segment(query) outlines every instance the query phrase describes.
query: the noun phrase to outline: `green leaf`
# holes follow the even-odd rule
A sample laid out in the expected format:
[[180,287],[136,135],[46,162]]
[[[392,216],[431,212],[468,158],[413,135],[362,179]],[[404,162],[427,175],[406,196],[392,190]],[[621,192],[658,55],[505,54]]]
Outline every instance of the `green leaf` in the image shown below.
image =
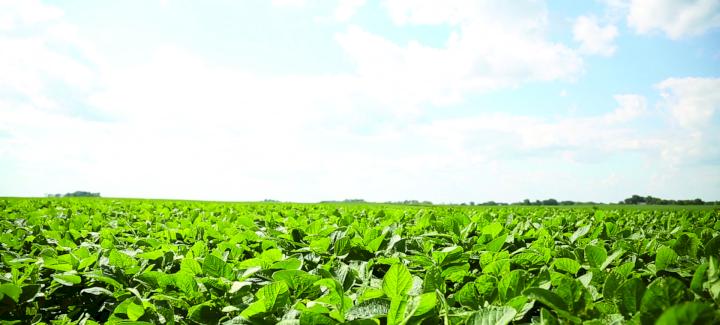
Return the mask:
[[116,289],[123,289],[123,285],[113,278],[106,276],[94,273],[84,273],[84,275],[88,278],[107,284],[114,287]]
[[691,299],[692,297],[683,283],[679,280],[671,277],[659,278],[652,282],[647,288],[642,298],[641,305],[642,319],[647,323],[653,322],[663,311],[674,305]]
[[621,313],[627,317],[632,317],[639,309],[645,289],[645,285],[642,280],[634,277],[623,282],[614,295],[618,298],[618,306]]
[[186,271],[180,271],[173,275],[175,286],[179,288],[183,292],[187,294],[192,294],[198,292],[198,286],[193,273]]
[[407,296],[394,296],[391,300],[390,306],[388,310],[387,317],[387,324],[390,325],[401,324],[405,317],[405,312],[407,304]]
[[585,248],[585,256],[589,264],[593,267],[599,267],[606,261],[607,257],[607,251],[603,246],[587,245]]
[[46,264],[42,266],[45,268],[52,269],[58,271],[66,272],[67,271],[72,271],[73,269],[72,265],[70,264],[63,263],[59,263],[57,264]]
[[363,319],[368,318],[374,318],[379,317],[386,316],[390,307],[390,303],[385,299],[369,299],[354,306],[349,309],[345,316],[347,320]]
[[717,256],[719,250],[720,252],[720,236],[715,236],[707,242],[704,246],[704,255],[708,257],[715,256]]
[[603,295],[605,300],[609,300],[614,297],[617,289],[621,284],[623,279],[619,274],[615,272],[610,272],[606,277],[603,288]]
[[301,312],[299,319],[299,325],[333,325],[339,323],[326,315],[318,313],[310,312]]
[[573,259],[567,258],[556,258],[553,262],[554,267],[558,270],[564,271],[569,273],[570,274],[575,275],[579,270],[581,266],[580,263]]
[[327,237],[323,237],[323,238],[316,239],[311,241],[309,246],[312,251],[319,254],[327,254],[331,243],[331,239]]
[[530,299],[536,300],[540,302],[554,310],[567,311],[567,304],[561,297],[554,293],[546,289],[538,288],[530,288],[523,291],[523,295],[524,295]]
[[137,321],[138,319],[144,315],[145,311],[143,306],[135,303],[131,302],[127,307],[126,313],[129,319],[133,321]]
[[454,294],[454,300],[461,305],[467,307],[471,309],[477,309],[480,305],[479,297],[478,293],[476,289],[476,283],[472,282],[467,283],[459,290]]
[[527,272],[523,270],[514,270],[510,272],[502,274],[502,277],[498,284],[498,291],[501,302],[506,302],[515,297],[521,295],[524,289],[526,288]]
[[574,232],[570,238],[571,243],[574,243],[576,240],[585,235],[588,233],[591,227],[590,225],[586,225],[579,228]]
[[502,225],[498,222],[494,222],[487,225],[482,228],[482,234],[487,235],[492,238],[494,238],[498,236],[502,231],[504,229]]
[[655,265],[657,270],[664,270],[673,263],[677,259],[677,255],[673,249],[669,247],[665,246],[660,246],[657,251],[655,261]]
[[217,324],[220,318],[223,316],[222,311],[218,311],[218,310],[207,303],[201,303],[203,304],[196,305],[192,307],[188,310],[188,318],[196,322],[204,324]]
[[294,292],[295,296],[301,297],[306,292],[311,289],[316,281],[320,280],[319,276],[310,274],[304,271],[298,270],[281,270],[273,273],[272,278],[276,281],[284,281]]
[[437,297],[435,292],[430,293],[425,293],[413,298],[413,300],[416,304],[415,311],[413,316],[420,316],[434,309],[437,304]]
[[1,299],[3,294],[4,295],[10,297],[15,303],[19,303],[19,299],[22,292],[22,289],[18,286],[14,284],[10,283],[5,283],[1,285],[0,286],[0,299]]
[[137,262],[130,256],[115,249],[113,249],[109,255],[109,264],[116,267],[123,269],[129,268],[136,265]]
[[272,269],[297,270],[301,269],[302,263],[302,262],[296,258],[290,258],[284,260],[273,263],[269,268]]
[[715,323],[719,320],[714,315],[714,308],[707,304],[698,302],[687,302],[682,304],[676,305],[664,311],[655,324],[664,325],[674,325],[697,324],[710,324]]
[[561,324],[557,318],[548,310],[544,308],[541,308],[540,313],[540,317],[538,323],[538,324],[543,325],[557,325]]
[[271,311],[278,306],[284,305],[288,297],[288,291],[289,289],[287,285],[283,280],[279,282],[274,282],[264,286],[256,294],[257,300],[245,309],[241,314],[244,318],[249,318],[259,314]]
[[202,268],[204,274],[215,277],[221,277],[225,276],[227,271],[229,267],[227,263],[218,257],[209,253],[205,257]]
[[499,252],[502,248],[506,241],[508,236],[507,234],[504,234],[494,239],[485,245],[485,250],[492,252]]
[[625,251],[622,249],[614,251],[609,257],[608,256],[605,260],[600,266],[600,270],[604,270],[615,260],[624,254]]
[[433,267],[426,271],[423,281],[423,292],[427,293],[428,292],[435,292],[435,290],[439,290],[439,291],[444,293],[446,288],[445,287],[445,283],[443,278],[442,278],[440,269],[437,267]]
[[504,325],[509,324],[513,320],[517,313],[517,312],[514,308],[506,306],[499,307],[495,306],[487,306],[478,311],[474,312],[467,320],[466,324],[471,325]]
[[392,298],[405,296],[412,287],[412,277],[408,269],[404,264],[399,263],[391,266],[383,278],[382,286],[383,290],[388,297]]
[[73,274],[56,274],[52,275],[53,279],[59,283],[66,286],[72,286],[76,284],[80,284],[82,281],[81,277],[77,275]]
[[138,258],[141,258],[149,260],[153,260],[158,259],[164,256],[165,252],[166,251],[160,250],[154,250],[156,251],[145,252],[137,255]]
[[690,287],[696,294],[701,294],[703,290],[703,284],[705,281],[707,271],[710,265],[706,262],[698,266],[694,274],[691,282]]
[[80,291],[81,294],[86,293],[98,296],[101,295],[113,296],[113,292],[104,288],[100,287],[90,287],[92,288],[87,288]]
[[462,247],[456,246],[449,246],[451,247],[446,247],[440,250],[434,251],[432,253],[432,258],[435,263],[440,266],[449,264],[454,262],[459,259],[462,255],[463,250]]
[[77,269],[79,270],[83,270],[95,263],[97,260],[99,255],[97,254],[93,254],[89,256],[81,259],[78,265]]
[[191,273],[195,275],[199,275],[203,273],[202,267],[199,262],[198,262],[193,258],[184,257],[181,262],[181,265],[180,269],[187,272]]

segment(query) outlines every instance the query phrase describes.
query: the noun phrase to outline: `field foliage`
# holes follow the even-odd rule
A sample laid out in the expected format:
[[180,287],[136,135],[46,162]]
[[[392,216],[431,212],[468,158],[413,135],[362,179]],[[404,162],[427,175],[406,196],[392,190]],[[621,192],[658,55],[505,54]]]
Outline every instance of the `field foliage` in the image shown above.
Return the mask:
[[435,207],[352,204],[255,204],[99,199],[0,199],[0,319],[4,323],[218,324],[510,324],[708,324],[720,322],[720,210],[716,209],[488,207]]

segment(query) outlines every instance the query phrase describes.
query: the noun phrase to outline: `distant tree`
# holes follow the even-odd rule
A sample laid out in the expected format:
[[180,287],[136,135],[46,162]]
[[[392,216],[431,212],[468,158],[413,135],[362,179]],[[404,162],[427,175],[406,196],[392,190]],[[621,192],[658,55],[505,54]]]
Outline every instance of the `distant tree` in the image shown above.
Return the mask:
[[558,201],[552,198],[545,200],[542,201],[542,205],[558,205]]

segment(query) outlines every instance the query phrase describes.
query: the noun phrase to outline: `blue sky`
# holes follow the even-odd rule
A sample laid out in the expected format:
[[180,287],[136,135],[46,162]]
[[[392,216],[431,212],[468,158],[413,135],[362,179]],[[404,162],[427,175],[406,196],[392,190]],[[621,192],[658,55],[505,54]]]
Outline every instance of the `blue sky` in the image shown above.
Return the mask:
[[105,196],[231,200],[277,199],[304,202],[351,198],[379,201],[413,199],[446,202],[514,201],[549,198],[613,202],[635,194],[720,201],[720,3],[715,0],[493,1],[368,0],[130,1],[115,2],[0,0],[0,196],[36,196],[80,190],[99,191]]

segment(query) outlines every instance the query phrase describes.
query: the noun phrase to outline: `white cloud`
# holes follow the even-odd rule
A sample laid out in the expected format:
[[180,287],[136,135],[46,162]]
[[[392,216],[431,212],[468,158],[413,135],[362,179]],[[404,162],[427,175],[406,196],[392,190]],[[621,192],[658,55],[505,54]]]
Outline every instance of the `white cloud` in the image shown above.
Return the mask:
[[656,87],[662,91],[663,104],[681,127],[693,129],[700,129],[710,124],[711,119],[715,113],[720,109],[720,78],[669,78],[659,83]]
[[449,24],[454,28],[443,47],[435,47],[413,41],[401,44],[369,32],[358,26],[350,26],[346,32],[336,34],[337,41],[356,65],[358,73],[370,94],[395,107],[401,106],[414,107],[426,103],[441,105],[460,102],[466,93],[487,91],[536,81],[572,80],[583,71],[583,60],[571,49],[559,43],[550,42],[544,38],[547,11],[539,1],[528,1],[507,3],[466,1],[407,1],[389,0],[384,4],[393,20],[401,26],[408,24]]
[[334,19],[340,22],[345,22],[351,19],[357,12],[361,7],[365,5],[366,0],[340,0],[334,12]]
[[573,34],[576,41],[581,42],[581,51],[590,54],[596,54],[606,56],[614,55],[616,48],[614,41],[618,34],[617,28],[613,25],[609,25],[602,27],[598,24],[596,18],[591,16],[581,16],[576,19],[573,29]]
[[617,123],[627,122],[641,116],[646,113],[647,109],[646,100],[644,96],[629,94],[622,95],[615,95],[614,98],[620,106],[610,113],[605,116],[606,120],[610,122]]
[[676,39],[698,35],[714,28],[720,27],[720,1],[714,0],[629,0],[625,2],[615,1],[609,5],[627,10],[627,22],[630,27],[634,28],[636,32],[643,34],[657,30],[661,31],[671,38]]
[[277,7],[296,8],[302,7],[306,5],[306,0],[272,0],[271,2],[273,6]]
[[21,25],[25,25],[43,23],[56,20],[63,16],[63,11],[53,6],[46,5],[38,0],[2,0],[0,3],[0,21],[5,29],[9,29]]
[[[98,77],[94,65],[98,64],[96,56],[90,47],[78,38],[73,27],[62,21],[63,14],[62,10],[34,1],[2,1],[0,5],[0,20],[12,22],[11,30],[0,34],[0,84],[6,96],[24,97],[38,107],[49,109],[59,109],[58,96],[52,95],[51,84],[56,83],[64,85],[71,92],[77,95],[87,94],[95,85]],[[27,29],[34,32],[27,34]]]

